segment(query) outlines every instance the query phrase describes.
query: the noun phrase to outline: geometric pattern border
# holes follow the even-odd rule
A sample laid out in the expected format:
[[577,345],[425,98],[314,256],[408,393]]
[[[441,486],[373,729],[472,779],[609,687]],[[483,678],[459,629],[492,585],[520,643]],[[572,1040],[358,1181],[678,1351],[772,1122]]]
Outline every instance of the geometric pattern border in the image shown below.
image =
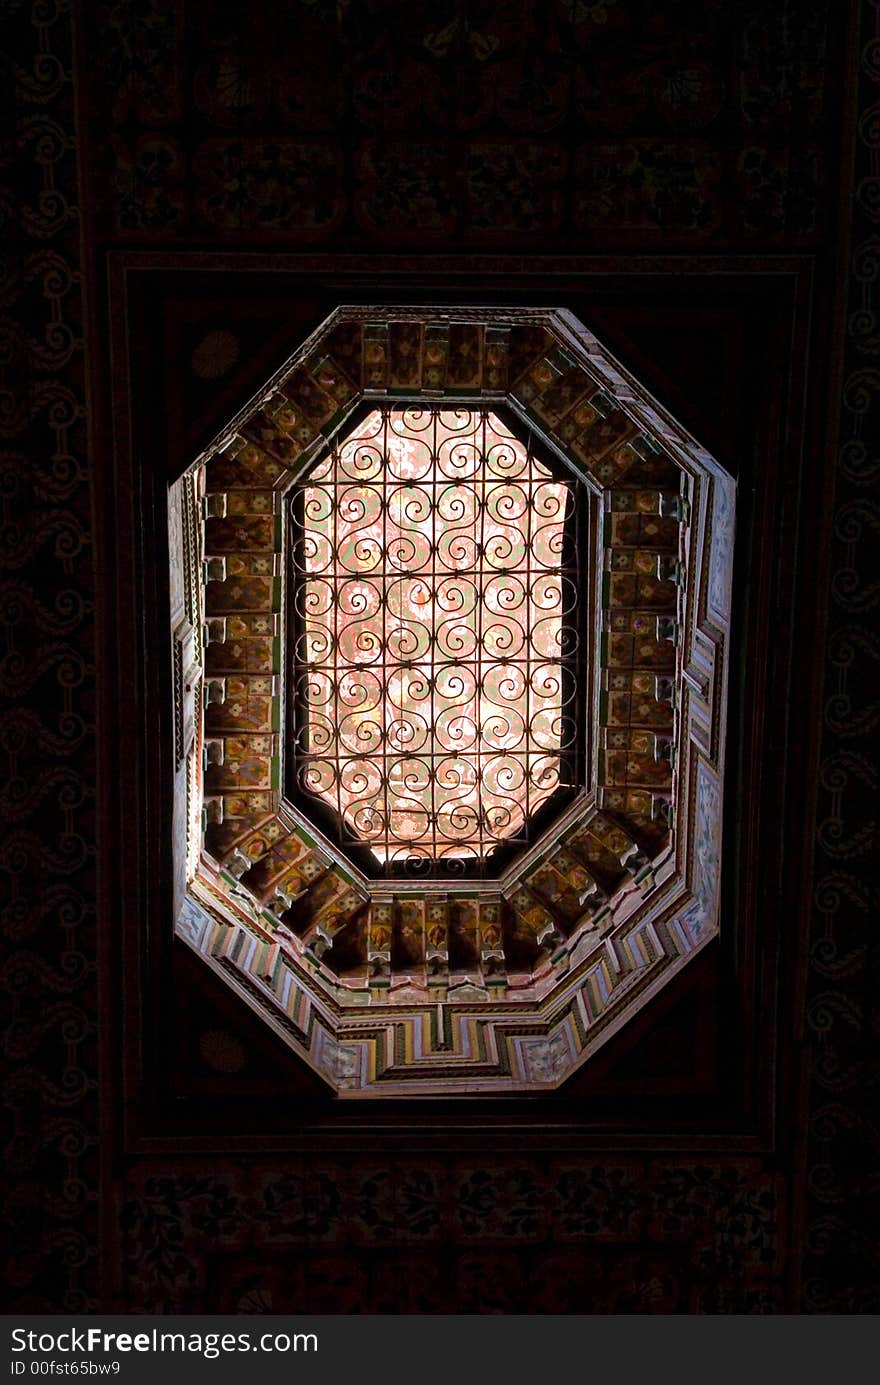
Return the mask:
[[[175,720],[177,931],[340,1096],[417,1097],[553,1091],[718,932],[723,763],[735,502],[734,481],[569,312],[551,309],[344,307],[333,313],[193,464],[169,495]],[[364,400],[494,401],[531,427],[589,485],[597,507],[591,755],[583,791],[564,815],[496,880],[370,881],[283,796],[284,496]]]

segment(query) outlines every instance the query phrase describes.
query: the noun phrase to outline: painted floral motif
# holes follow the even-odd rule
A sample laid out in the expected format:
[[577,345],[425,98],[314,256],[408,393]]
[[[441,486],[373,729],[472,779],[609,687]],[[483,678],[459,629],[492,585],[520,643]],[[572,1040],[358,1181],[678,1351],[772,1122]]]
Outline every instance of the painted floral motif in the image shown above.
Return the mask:
[[560,1032],[524,1045],[526,1065],[531,1082],[555,1082],[570,1062],[570,1051],[564,1035]]
[[199,221],[217,230],[240,232],[243,227],[269,232],[320,234],[332,229],[341,215],[340,184],[342,174],[340,153],[321,140],[297,140],[269,137],[262,139],[208,140],[198,148],[193,159],[195,210]]
[[715,914],[718,881],[720,845],[718,839],[720,794],[717,782],[702,762],[698,774],[694,883],[695,899],[685,912],[683,919],[694,943],[698,943],[711,926]]

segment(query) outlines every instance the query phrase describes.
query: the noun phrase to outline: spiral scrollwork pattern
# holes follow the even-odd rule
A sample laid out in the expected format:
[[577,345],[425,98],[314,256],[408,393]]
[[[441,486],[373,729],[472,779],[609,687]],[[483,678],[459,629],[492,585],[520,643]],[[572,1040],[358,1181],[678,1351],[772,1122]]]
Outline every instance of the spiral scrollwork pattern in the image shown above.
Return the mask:
[[292,564],[293,762],[297,794],[330,810],[339,843],[369,848],[377,872],[391,876],[480,873],[499,846],[525,842],[539,809],[577,783],[578,724],[577,668],[583,652],[578,611],[579,483],[559,477],[488,410],[399,405],[373,410],[292,492]]

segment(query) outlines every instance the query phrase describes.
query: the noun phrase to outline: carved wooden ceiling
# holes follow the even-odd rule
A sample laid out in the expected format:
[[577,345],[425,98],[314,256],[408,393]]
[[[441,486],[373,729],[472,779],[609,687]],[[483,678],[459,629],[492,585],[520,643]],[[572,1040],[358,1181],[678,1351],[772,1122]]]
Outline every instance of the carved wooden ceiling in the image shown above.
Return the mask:
[[[733,480],[618,364],[571,314],[552,309],[337,309],[171,490],[171,548],[178,754],[181,790],[179,934],[341,1095],[352,1097],[503,1094],[552,1090],[716,934],[718,918],[726,669],[735,492]],[[333,554],[334,609],[339,609],[340,554],[364,542],[386,556],[381,591],[355,562],[358,601],[392,609],[389,553],[405,537],[413,551],[397,555],[411,589],[409,638],[419,603],[438,606],[451,571],[437,560],[450,532],[437,524],[437,489],[407,536],[388,494],[389,445],[373,449],[375,522],[328,524],[329,490],[365,429],[390,426],[413,444],[406,417],[493,430],[520,468],[535,453],[531,487],[546,485],[545,500],[582,514],[577,543],[566,541],[562,522],[542,565],[500,559],[496,568],[527,614],[518,627],[535,656],[540,593],[557,605],[557,692],[542,710],[527,701],[528,667],[508,699],[506,735],[516,721],[523,755],[542,753],[564,795],[545,794],[537,813],[515,808],[510,842],[484,844],[475,827],[496,812],[483,756],[472,760],[471,796],[452,851],[449,820],[438,848],[441,684],[432,695],[429,760],[415,810],[398,818],[397,869],[371,870],[363,851],[377,818],[390,821],[388,778],[364,818],[338,793],[343,738],[338,710],[371,658],[339,665],[340,627],[306,617],[322,609],[318,569],[302,559],[305,543]],[[365,760],[400,750],[386,701],[405,679],[439,675],[376,635],[384,657],[379,716]],[[329,697],[333,706],[323,799],[337,797],[336,832],[300,786]],[[461,559],[476,612],[494,609],[477,518],[490,512],[485,473],[469,519],[473,551]],[[501,656],[476,621],[458,630],[484,660],[463,720],[484,747],[490,718],[475,689],[488,686]],[[520,485],[520,535],[533,512],[531,491]],[[495,871],[467,868],[503,844]],[[369,485],[347,495],[354,507],[372,504]],[[440,446],[434,442],[425,462],[436,482]],[[328,694],[303,703],[303,678]],[[444,667],[461,680],[472,675],[450,656]],[[431,573],[417,577],[419,544]],[[563,705],[571,707],[570,757]],[[420,714],[409,699],[410,733]]]

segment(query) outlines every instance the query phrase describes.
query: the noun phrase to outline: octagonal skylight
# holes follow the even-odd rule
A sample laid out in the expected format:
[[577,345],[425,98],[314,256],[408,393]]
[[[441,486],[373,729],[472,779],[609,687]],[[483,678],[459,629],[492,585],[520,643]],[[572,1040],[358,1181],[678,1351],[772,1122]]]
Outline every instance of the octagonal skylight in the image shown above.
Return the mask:
[[488,408],[403,406],[374,408],[339,440],[292,492],[291,738],[287,748],[300,803],[373,870],[389,876],[466,873],[484,869],[500,848],[526,843],[540,822],[575,791],[579,722],[578,483],[536,456],[528,427],[521,438]]
[[178,935],[341,1095],[352,1097],[503,1094],[557,1086],[718,933],[735,484],[722,468],[565,309],[346,307],[335,311],[212,443],[168,495],[176,773],[175,842]]

